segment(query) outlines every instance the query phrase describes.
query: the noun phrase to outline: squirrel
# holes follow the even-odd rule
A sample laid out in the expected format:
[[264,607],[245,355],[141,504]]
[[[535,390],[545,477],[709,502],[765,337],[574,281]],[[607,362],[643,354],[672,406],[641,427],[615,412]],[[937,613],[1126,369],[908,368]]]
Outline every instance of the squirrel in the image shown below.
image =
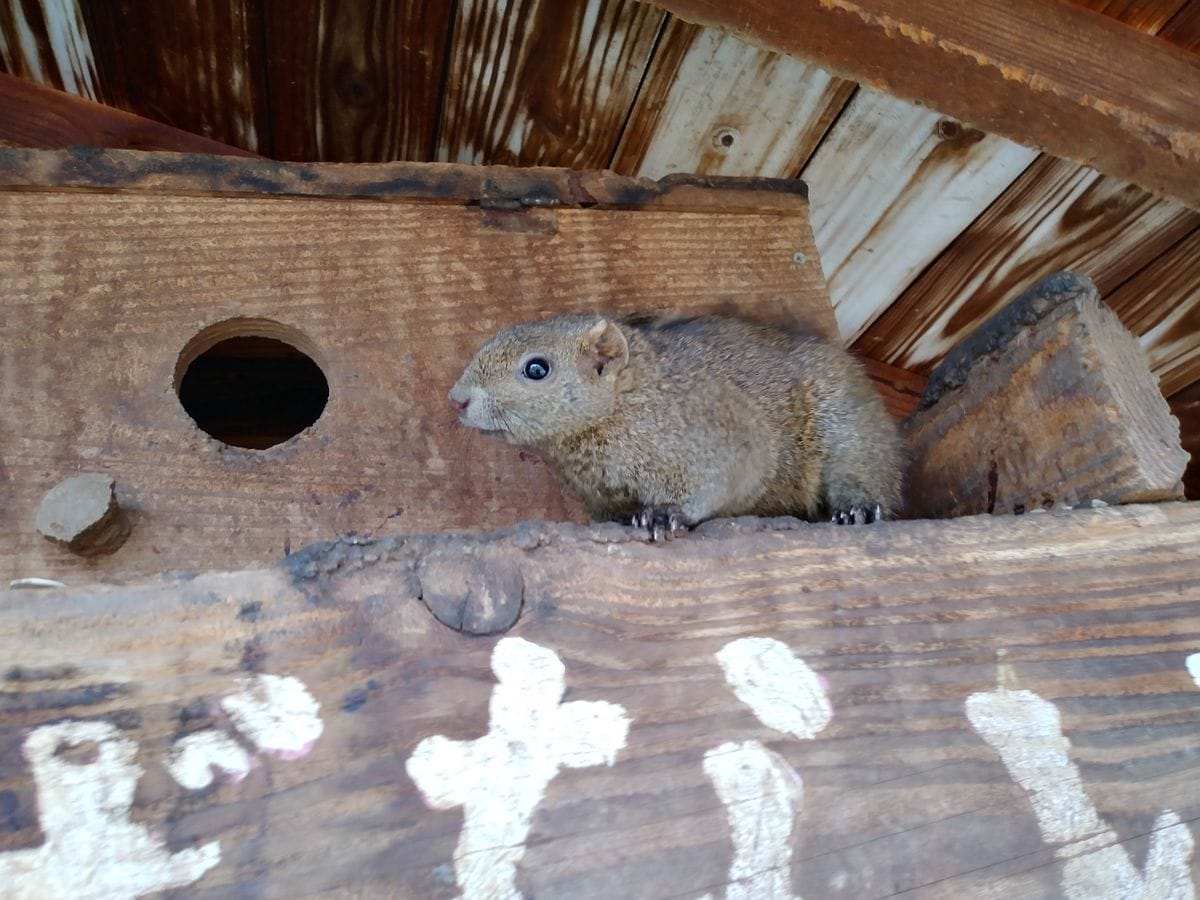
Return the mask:
[[582,499],[593,519],[631,522],[657,540],[710,518],[741,515],[788,516],[861,525],[896,514],[901,498],[901,443],[897,428],[860,364],[845,349],[820,338],[726,316],[662,316],[639,314],[616,319],[598,315],[568,315],[506,327],[476,353],[448,396],[462,424],[537,452]]

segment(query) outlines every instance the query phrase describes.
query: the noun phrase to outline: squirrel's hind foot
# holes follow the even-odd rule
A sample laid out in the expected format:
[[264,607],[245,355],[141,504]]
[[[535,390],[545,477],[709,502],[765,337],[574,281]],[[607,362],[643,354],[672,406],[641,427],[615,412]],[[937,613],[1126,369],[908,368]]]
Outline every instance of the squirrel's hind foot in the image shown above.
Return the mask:
[[647,505],[632,516],[632,527],[644,529],[648,532],[651,541],[656,542],[673,539],[675,535],[682,527],[680,510],[674,505],[657,506]]
[[884,517],[880,504],[876,504],[872,507],[855,505],[834,510],[830,521],[835,524],[844,525],[848,524],[853,525],[869,524],[877,521],[881,521]]

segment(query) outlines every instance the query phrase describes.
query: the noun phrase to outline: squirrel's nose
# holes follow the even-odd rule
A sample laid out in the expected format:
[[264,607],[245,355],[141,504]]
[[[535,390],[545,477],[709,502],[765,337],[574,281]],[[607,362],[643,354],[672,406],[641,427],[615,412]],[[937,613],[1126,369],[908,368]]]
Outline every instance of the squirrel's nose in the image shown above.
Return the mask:
[[469,398],[460,402],[452,397],[451,396],[450,401],[455,410],[459,413],[465,412],[470,404],[470,398]]

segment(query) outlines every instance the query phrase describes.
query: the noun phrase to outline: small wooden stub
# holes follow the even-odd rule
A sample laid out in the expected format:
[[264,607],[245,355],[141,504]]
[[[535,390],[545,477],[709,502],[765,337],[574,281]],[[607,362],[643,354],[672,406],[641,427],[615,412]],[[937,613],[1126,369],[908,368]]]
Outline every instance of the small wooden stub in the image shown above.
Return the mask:
[[1010,513],[1098,498],[1111,504],[1183,498],[1181,479],[1189,457],[1180,446],[1179,426],[1161,395],[1138,342],[1104,304],[1088,277],[1060,272],[1044,280],[993,317],[956,348],[932,374],[918,409],[904,424],[912,459],[908,482],[907,512],[910,516],[931,518],[982,513]]
[[130,534],[130,521],[117,502],[114,480],[109,476],[99,473],[88,473],[64,480],[49,491],[37,509],[36,527],[43,536],[82,557],[111,553],[120,548]]

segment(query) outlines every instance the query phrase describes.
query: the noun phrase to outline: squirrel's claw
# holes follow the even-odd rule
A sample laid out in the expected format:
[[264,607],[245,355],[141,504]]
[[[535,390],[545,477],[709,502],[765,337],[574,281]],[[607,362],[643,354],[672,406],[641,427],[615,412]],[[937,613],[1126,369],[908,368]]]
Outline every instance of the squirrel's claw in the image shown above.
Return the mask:
[[831,518],[832,523],[842,525],[848,524],[855,525],[869,524],[884,519],[880,504],[875,504],[873,508],[866,508],[856,505],[843,509],[835,510]]
[[675,506],[646,506],[633,515],[631,524],[637,528],[645,529],[648,533],[651,541],[656,542],[664,540],[672,540],[680,527],[679,511]]

